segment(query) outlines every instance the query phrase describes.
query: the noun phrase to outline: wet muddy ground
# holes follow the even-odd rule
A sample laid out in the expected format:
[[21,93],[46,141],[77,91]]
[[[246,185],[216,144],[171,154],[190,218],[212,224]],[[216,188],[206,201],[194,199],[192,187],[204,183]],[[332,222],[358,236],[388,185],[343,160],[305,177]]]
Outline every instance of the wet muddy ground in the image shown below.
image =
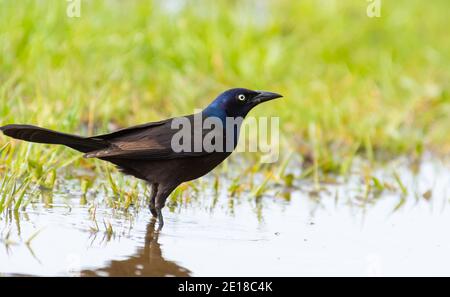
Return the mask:
[[417,172],[412,171],[406,159],[395,160],[373,173],[382,186],[373,184],[369,190],[357,169],[349,178],[337,178],[334,182],[322,183],[319,189],[312,181],[298,179],[292,188],[273,184],[259,199],[244,193],[237,198],[231,198],[228,193],[229,187],[221,186],[218,195],[213,193],[214,176],[204,177],[201,182],[206,186],[196,198],[164,209],[165,227],[159,234],[154,231],[155,225],[147,209],[114,210],[100,202],[83,204],[81,196],[72,182],[60,183],[50,202],[37,201],[30,204],[25,211],[2,213],[0,223],[0,275],[79,276],[318,276],[415,275],[450,275],[450,204],[450,168],[449,163],[428,157],[420,165]]

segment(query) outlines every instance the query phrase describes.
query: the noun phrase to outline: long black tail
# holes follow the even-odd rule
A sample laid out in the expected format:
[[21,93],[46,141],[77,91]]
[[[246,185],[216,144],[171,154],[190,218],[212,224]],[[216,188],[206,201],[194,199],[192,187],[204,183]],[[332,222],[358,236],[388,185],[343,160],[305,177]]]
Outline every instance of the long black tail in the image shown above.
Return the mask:
[[107,148],[110,144],[106,141],[99,139],[91,138],[87,138],[69,134],[54,131],[30,125],[17,125],[7,125],[0,128],[1,131],[6,135],[14,138],[32,142],[51,144],[57,144],[64,145],[84,153],[100,149]]

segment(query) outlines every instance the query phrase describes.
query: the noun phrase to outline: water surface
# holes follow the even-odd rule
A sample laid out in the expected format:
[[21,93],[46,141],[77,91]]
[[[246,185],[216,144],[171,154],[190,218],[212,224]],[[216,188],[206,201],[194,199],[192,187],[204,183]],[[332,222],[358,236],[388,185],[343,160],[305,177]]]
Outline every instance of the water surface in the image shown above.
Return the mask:
[[[373,173],[385,184],[384,191],[368,190],[362,174],[357,170],[348,178],[338,178],[331,183],[322,183],[319,188],[309,180],[297,180],[291,188],[273,183],[260,199],[245,193],[233,198],[228,194],[226,181],[222,181],[218,196],[213,193],[214,177],[210,175],[201,181],[206,188],[201,190],[192,201],[165,210],[165,227],[159,234],[154,231],[155,225],[147,209],[112,210],[101,203],[80,205],[80,194],[75,191],[65,190],[54,193],[51,203],[35,202],[19,213],[5,212],[0,219],[0,275],[81,276],[330,276],[403,275],[450,275],[450,237],[448,232],[450,224],[450,209],[447,204],[450,197],[450,168],[449,163],[428,157],[414,173],[406,159],[398,159]],[[396,174],[405,188],[401,190]],[[74,187],[68,180],[67,187]]]

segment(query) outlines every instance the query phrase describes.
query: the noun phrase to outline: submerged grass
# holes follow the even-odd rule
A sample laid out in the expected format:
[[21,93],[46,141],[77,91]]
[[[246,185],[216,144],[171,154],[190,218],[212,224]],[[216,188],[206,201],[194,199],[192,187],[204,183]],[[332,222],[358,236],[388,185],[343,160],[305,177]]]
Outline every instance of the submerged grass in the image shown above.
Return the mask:
[[[286,1],[171,1],[172,6],[163,1],[82,1],[81,18],[70,18],[66,16],[67,1],[18,1],[0,0],[0,125],[11,123],[28,123],[68,132],[90,135],[121,127],[188,113],[207,104],[216,94],[226,88],[239,86],[281,92],[285,98],[257,108],[252,115],[280,117],[283,161],[289,153],[301,157],[301,173],[284,172],[273,174],[274,167],[250,167],[244,174],[268,171],[262,184],[241,185],[242,175],[230,176],[229,192],[234,196],[246,190],[258,197],[264,194],[268,182],[283,182],[290,188],[297,179],[312,178],[317,192],[329,173],[349,177],[355,156],[363,156],[372,167],[387,156],[407,154],[417,159],[427,149],[441,154],[449,152],[450,100],[450,40],[448,36],[448,0],[435,0],[432,5],[419,0],[383,1],[381,18],[367,18],[365,1]],[[139,195],[137,183],[127,193],[122,190],[127,182],[116,175],[112,167],[102,175],[104,167],[82,158],[68,149],[18,142],[0,135],[0,210],[20,210],[41,194],[28,195],[32,184],[51,190],[58,184],[57,176],[80,179],[83,194],[103,188],[112,189],[110,207],[124,209],[136,204]],[[74,165],[94,172],[105,179],[95,187],[92,177],[66,170]],[[380,191],[385,188],[383,182],[369,177],[372,187]],[[173,201],[180,201],[182,194],[175,192]],[[248,156],[255,164],[258,157]]]

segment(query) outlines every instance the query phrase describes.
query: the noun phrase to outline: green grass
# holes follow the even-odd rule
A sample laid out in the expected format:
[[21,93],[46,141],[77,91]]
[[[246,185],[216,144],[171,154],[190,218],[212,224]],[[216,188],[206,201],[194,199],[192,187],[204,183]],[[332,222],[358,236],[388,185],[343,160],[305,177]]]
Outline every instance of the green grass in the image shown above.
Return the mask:
[[[420,155],[425,149],[442,154],[450,151],[450,93],[450,39],[448,35],[448,0],[437,0],[430,3],[418,0],[382,1],[382,18],[370,18],[366,16],[367,1],[287,1],[190,1],[178,11],[169,11],[163,1],[82,1],[82,18],[67,18],[66,1],[0,0],[0,125],[11,123],[28,123],[64,131],[89,135],[120,127],[191,113],[194,108],[201,108],[224,89],[236,86],[277,91],[286,97],[257,108],[251,115],[280,116],[284,152],[293,150],[313,162],[303,177],[309,176],[318,183],[320,171],[347,174],[354,156],[360,154],[373,163],[387,156],[402,154]],[[68,149],[16,142],[0,135],[0,148],[0,176],[7,172],[18,178],[19,182],[32,180],[51,188],[57,168],[74,165],[93,168],[95,163],[86,161]],[[23,201],[20,190],[8,178],[5,185],[16,197],[14,201]],[[129,203],[125,195],[119,194],[120,203]]]

